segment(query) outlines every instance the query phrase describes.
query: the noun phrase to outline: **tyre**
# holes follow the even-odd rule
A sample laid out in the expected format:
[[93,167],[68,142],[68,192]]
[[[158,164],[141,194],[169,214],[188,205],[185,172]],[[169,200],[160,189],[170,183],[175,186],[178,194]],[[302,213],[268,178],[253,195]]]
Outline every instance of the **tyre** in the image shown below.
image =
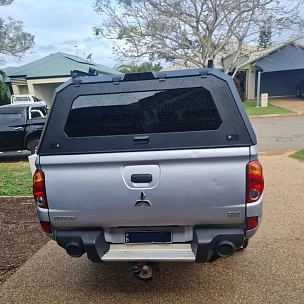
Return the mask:
[[31,152],[31,154],[35,154],[37,151],[39,143],[39,139],[35,139],[35,140],[30,141],[29,145],[29,149]]

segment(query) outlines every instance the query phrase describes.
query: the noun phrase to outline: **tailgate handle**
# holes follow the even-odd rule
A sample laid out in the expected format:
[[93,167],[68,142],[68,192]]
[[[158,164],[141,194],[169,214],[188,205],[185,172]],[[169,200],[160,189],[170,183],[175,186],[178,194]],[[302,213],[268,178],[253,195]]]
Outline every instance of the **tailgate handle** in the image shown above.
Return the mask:
[[151,183],[153,179],[151,174],[133,174],[131,177],[131,182],[136,183]]
[[133,143],[136,145],[145,144],[149,144],[149,136],[137,136],[139,137],[134,137]]

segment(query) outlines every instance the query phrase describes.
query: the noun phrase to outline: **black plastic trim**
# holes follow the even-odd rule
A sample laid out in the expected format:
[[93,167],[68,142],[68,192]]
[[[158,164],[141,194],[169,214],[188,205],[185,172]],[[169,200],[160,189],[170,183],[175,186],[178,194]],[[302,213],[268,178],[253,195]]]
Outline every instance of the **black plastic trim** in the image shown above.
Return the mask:
[[69,243],[73,242],[79,244],[83,251],[87,253],[88,258],[93,262],[98,263],[102,262],[101,259],[105,253],[109,250],[110,244],[105,241],[104,232],[102,228],[98,230],[75,230],[57,231],[55,237],[58,245],[65,249]]
[[[191,246],[196,258],[195,263],[201,263],[212,262],[219,258],[217,254],[217,246],[224,241],[233,243],[236,250],[241,249],[245,241],[245,230],[242,228],[219,228],[195,227],[193,231],[193,240]],[[110,243],[106,242],[103,229],[95,230],[60,230],[55,232],[55,238],[59,246],[65,249],[69,243],[78,244],[85,254],[85,251],[89,259],[93,262],[98,263],[102,262],[102,258],[106,252],[108,252],[110,248]]]
[[216,247],[220,242],[225,241],[229,241],[233,243],[237,249],[241,248],[244,242],[245,238],[245,232],[243,228],[194,228],[193,235],[192,249],[196,256],[195,262],[198,263],[213,262],[217,258],[216,253]]
[[[40,147],[38,151],[38,155],[63,155],[83,153],[105,153],[166,150],[235,147],[243,147],[256,145],[256,137],[252,127],[231,77],[219,71],[212,69],[194,69],[196,70],[172,71],[167,71],[165,81],[160,82],[158,76],[164,73],[149,73],[143,76],[138,76],[139,80],[134,80],[135,75],[130,76],[122,75],[118,86],[113,83],[113,75],[105,76],[80,77],[75,79],[81,80],[81,86],[74,86],[71,80],[56,90],[54,101],[42,138]],[[97,95],[114,93],[162,90],[180,88],[201,87],[210,91],[223,122],[222,126],[216,131],[203,131],[172,133],[148,134],[149,141],[139,145],[135,144],[134,138],[143,134],[77,138],[68,138],[63,131],[66,121],[74,100],[80,96]],[[55,150],[50,148],[50,143],[60,143],[62,150]],[[238,139],[232,141],[227,139],[228,134],[238,134]],[[202,78],[202,73],[208,77]]]

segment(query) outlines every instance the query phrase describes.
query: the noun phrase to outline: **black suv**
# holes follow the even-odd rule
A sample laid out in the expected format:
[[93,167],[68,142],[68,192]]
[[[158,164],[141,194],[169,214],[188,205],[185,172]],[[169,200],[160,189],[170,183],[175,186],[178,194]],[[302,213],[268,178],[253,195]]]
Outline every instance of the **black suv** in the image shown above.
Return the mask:
[[38,146],[41,134],[46,120],[47,113],[47,109],[44,105],[22,104],[9,104],[11,105],[0,106],[0,151],[2,152],[24,150],[30,150],[32,154],[35,152]]

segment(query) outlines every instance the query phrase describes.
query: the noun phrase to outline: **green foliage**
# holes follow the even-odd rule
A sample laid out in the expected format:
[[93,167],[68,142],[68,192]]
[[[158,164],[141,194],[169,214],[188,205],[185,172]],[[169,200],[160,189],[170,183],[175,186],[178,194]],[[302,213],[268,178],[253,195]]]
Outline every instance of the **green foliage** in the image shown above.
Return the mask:
[[20,162],[18,163],[0,163],[0,196],[6,196],[27,195],[32,195],[32,177],[30,167],[28,162]]
[[271,18],[269,17],[263,24],[260,28],[259,36],[258,40],[259,44],[259,47],[263,49],[269,48],[272,44],[272,37],[271,22]]
[[246,111],[247,115],[262,115],[281,114],[287,114],[294,113],[293,111],[286,109],[281,108],[270,104],[269,103],[267,107],[256,107],[256,103],[254,102],[245,102],[243,104]]
[[[26,54],[30,49],[34,47],[34,36],[29,33],[24,31],[23,27],[23,23],[14,19],[10,17],[6,19],[0,17],[0,54],[2,54],[17,57],[19,58]],[[0,7],[9,5],[15,0],[0,0]]]
[[233,79],[239,94],[242,101],[243,102],[247,101],[246,100],[246,96],[245,93],[241,87],[240,81],[236,78]]
[[290,156],[293,158],[294,158],[304,161],[304,150],[300,150],[295,153]]
[[130,64],[122,65],[118,67],[118,71],[126,74],[127,73],[143,72],[156,71],[160,71],[162,68],[163,67],[159,64],[161,63],[154,64],[150,62],[145,62],[139,65],[135,64]]
[[[4,72],[0,70],[0,102],[0,106],[2,105],[9,104],[10,102],[8,95],[8,88],[4,81],[6,77],[6,76]],[[1,80],[1,76],[2,78],[4,80]]]

